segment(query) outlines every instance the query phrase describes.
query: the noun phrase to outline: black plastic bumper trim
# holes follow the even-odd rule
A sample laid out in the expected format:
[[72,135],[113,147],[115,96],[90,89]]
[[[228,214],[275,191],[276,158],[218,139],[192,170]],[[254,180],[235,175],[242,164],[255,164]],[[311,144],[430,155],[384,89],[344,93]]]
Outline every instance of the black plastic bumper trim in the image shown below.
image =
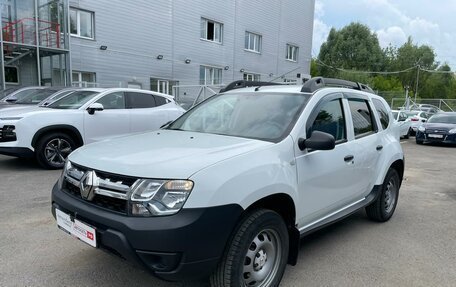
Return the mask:
[[243,211],[242,206],[235,204],[206,208],[184,209],[172,216],[156,217],[130,217],[110,212],[88,204],[63,192],[55,185],[52,191],[52,212],[55,218],[55,209],[57,208],[86,223],[96,227],[99,247],[112,252],[127,260],[147,269],[160,278],[173,281],[178,280],[190,280],[204,278],[212,273],[222,255],[230,235],[237,223]]
[[26,158],[30,158],[34,157],[34,153],[31,149],[27,148],[19,147],[0,147],[0,154],[6,155],[8,156],[12,156]]

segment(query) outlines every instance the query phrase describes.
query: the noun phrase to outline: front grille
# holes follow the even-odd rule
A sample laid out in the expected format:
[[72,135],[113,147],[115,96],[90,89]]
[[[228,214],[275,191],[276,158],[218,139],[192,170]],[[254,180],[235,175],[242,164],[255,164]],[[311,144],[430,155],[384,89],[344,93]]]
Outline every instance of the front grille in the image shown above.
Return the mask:
[[92,205],[115,212],[120,213],[125,215],[128,214],[128,200],[127,200],[131,186],[138,180],[131,177],[126,177],[119,175],[104,172],[96,170],[94,170],[99,183],[98,187],[94,190],[94,196],[92,200],[86,200],[81,195],[80,182],[84,175],[90,169],[72,164],[72,167],[66,172],[63,187],[63,191],[80,200]]

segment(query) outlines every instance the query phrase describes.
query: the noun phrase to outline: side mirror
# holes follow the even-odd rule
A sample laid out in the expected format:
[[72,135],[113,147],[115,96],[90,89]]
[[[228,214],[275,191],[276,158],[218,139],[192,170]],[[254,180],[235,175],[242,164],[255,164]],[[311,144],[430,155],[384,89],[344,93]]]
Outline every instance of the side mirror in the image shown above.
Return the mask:
[[14,96],[12,96],[5,99],[5,101],[9,103],[14,103],[19,100],[18,99],[18,98]]
[[335,137],[330,134],[323,132],[317,131],[313,131],[311,135],[308,139],[299,138],[298,141],[298,145],[301,151],[302,150],[306,149],[319,150],[330,150],[334,149],[335,145]]
[[104,109],[103,105],[100,103],[92,103],[87,109],[88,113],[91,115],[92,115],[96,112],[94,111],[103,111]]

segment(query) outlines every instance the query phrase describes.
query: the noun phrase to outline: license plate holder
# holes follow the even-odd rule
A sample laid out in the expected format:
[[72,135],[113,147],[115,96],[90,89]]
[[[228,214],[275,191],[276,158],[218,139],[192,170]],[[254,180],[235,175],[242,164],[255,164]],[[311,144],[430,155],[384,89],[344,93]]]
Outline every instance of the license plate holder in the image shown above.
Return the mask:
[[93,247],[97,247],[96,229],[93,227],[77,219],[73,219],[70,215],[58,209],[55,209],[56,215],[57,224],[60,229]]
[[443,137],[443,135],[433,134],[428,134],[428,137],[431,138],[442,139]]

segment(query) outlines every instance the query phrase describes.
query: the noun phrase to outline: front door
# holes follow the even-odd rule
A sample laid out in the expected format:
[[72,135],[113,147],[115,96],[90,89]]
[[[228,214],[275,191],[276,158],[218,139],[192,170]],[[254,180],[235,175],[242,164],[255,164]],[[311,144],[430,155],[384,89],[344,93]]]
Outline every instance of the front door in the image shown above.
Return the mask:
[[114,92],[104,96],[95,102],[102,104],[104,109],[103,111],[97,111],[92,115],[87,112],[84,113],[84,130],[86,143],[89,143],[115,137],[130,133],[130,111],[126,109],[124,92]]
[[299,228],[304,229],[308,227],[317,220],[339,209],[352,200],[353,194],[359,179],[358,175],[354,172],[355,168],[354,159],[356,148],[347,136],[347,124],[346,111],[344,111],[343,100],[342,94],[334,94],[325,97],[311,114],[306,125],[306,133],[308,138],[313,131],[321,131],[333,135],[336,141],[336,145],[333,150],[325,151],[301,151],[298,149],[295,151],[298,177],[299,201],[299,205],[298,209],[305,212],[298,217]]

